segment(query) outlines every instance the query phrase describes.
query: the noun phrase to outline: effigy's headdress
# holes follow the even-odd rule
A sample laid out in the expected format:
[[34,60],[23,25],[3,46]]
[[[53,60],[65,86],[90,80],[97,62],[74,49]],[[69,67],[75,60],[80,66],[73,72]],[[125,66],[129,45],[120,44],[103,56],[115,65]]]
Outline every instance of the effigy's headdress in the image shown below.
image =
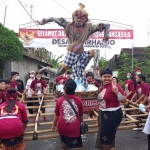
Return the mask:
[[84,4],[80,3],[79,4],[79,8],[72,13],[73,23],[74,21],[74,17],[80,18],[81,17],[86,17],[88,22],[88,14],[86,10],[84,10],[85,6]]

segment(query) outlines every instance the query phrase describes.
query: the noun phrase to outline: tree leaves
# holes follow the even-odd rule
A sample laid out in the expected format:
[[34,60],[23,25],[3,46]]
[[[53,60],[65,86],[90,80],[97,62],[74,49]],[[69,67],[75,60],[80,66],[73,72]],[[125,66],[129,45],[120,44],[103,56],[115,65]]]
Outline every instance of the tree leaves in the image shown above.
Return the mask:
[[61,63],[60,59],[64,56],[62,55],[59,56],[53,55],[51,60],[50,63],[52,64],[53,68],[54,68],[58,69],[59,67],[60,62]]
[[101,57],[99,61],[99,66],[101,71],[102,70],[107,67],[109,61],[107,60],[103,57]]
[[0,61],[1,63],[5,63],[11,61],[21,61],[23,56],[23,52],[24,48],[22,44],[16,35],[17,34],[13,31],[6,28],[0,23]]

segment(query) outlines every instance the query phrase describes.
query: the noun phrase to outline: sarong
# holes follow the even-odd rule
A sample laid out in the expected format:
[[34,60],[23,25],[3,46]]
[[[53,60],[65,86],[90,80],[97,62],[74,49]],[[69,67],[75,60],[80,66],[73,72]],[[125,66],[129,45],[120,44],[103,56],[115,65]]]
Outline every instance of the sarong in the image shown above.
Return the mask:
[[87,82],[85,74],[85,72],[84,72],[86,67],[90,61],[92,57],[91,56],[91,52],[89,51],[85,51],[83,52],[77,53],[71,52],[67,52],[67,53],[64,60],[64,65],[70,69],[71,67],[72,69],[72,73],[73,71],[72,78],[72,79],[77,80],[79,80],[85,87],[86,89],[88,85]]
[[1,140],[1,143],[0,150],[24,150],[25,148],[24,140],[23,139],[23,134],[22,136],[14,138],[9,139]]
[[111,147],[115,147],[115,138],[116,132],[118,128],[118,126],[119,126],[122,119],[122,115],[123,115],[121,108],[117,109],[119,110],[113,111],[101,111],[100,109],[99,114],[99,123],[98,121],[99,125],[99,129],[96,142],[96,146],[95,147],[100,150],[110,150]]
[[61,140],[61,144],[63,149],[64,148],[68,150],[83,150],[83,147],[82,140],[81,136],[75,138],[74,136],[74,138],[61,135],[60,134]]

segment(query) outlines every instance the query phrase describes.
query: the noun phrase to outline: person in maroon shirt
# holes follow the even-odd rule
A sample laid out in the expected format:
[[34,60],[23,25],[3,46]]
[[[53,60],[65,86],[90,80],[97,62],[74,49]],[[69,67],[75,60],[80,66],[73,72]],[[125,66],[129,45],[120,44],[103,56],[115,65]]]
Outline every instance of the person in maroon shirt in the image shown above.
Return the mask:
[[[36,72],[35,75],[35,80],[32,81],[30,86],[31,92],[33,96],[36,95],[38,96],[39,95],[45,94],[43,95],[47,94],[47,85],[46,81],[42,79],[42,74],[40,72]],[[43,108],[41,109],[42,113],[45,113],[45,108]],[[43,116],[43,120],[46,121],[47,121],[47,120],[46,116]],[[44,105],[44,102],[41,104]],[[35,123],[35,119],[34,117],[34,121]]]
[[139,67],[135,69],[135,75],[142,74],[141,71],[142,73],[141,68],[140,69]]
[[136,77],[136,81],[138,84],[136,90],[136,92],[133,96],[131,100],[132,101],[134,101],[136,98],[136,103],[135,101],[136,104],[141,103],[143,103],[144,99],[148,97],[149,89],[147,82],[146,84],[145,81],[146,80],[145,76],[141,75],[143,74],[138,74]]
[[[58,133],[60,134],[62,146],[62,150],[73,149],[81,150],[83,146],[80,131],[80,122],[72,108],[65,98],[63,96],[59,98],[58,98],[56,103],[54,120],[53,122],[52,129],[56,130],[56,126],[57,124]],[[71,102],[81,118],[83,121],[83,110],[82,101],[79,97],[75,95],[76,84],[74,80],[70,79],[68,79],[65,84],[64,87],[64,88],[66,95]]]
[[16,72],[12,71],[14,72],[11,72],[11,76],[10,83],[11,87],[10,85],[11,88],[15,88],[18,92],[18,96],[21,97],[24,95],[18,91],[18,81],[17,83],[18,78],[18,74],[20,73]]
[[72,72],[68,71],[66,72],[67,76],[67,79],[70,79],[72,74]]
[[6,92],[11,86],[10,81],[11,80],[5,79],[6,89],[5,87]]
[[117,77],[113,77],[112,80],[114,80],[114,82],[118,83],[118,78]]
[[1,104],[6,101],[6,97],[5,90],[6,86],[5,81],[4,79],[0,79],[0,104]]
[[100,92],[98,96],[98,100],[100,101],[99,112],[99,129],[97,138],[96,143],[96,148],[102,150],[114,150],[115,148],[115,137],[118,126],[119,126],[122,119],[122,115],[123,115],[120,104],[120,102],[125,103],[126,101],[126,97],[124,96],[124,92],[120,85],[119,86],[116,82],[112,81],[112,70],[108,68],[101,70],[101,77],[103,84],[103,85],[100,90]]
[[67,78],[62,75],[60,76],[58,76],[55,81],[56,81],[57,84],[63,84],[64,85],[67,80]]
[[92,72],[88,72],[86,75],[88,84],[93,84],[97,87],[99,88],[100,86],[98,82],[94,79],[94,76]]
[[24,131],[27,125],[28,120],[25,106],[21,102],[17,101],[17,92],[15,88],[11,88],[7,90],[7,101],[1,104],[0,107],[0,134],[1,146],[3,150],[24,150],[25,148],[25,146],[23,138]]
[[6,95],[5,90],[6,86],[5,81],[4,79],[0,79],[0,104],[1,104],[6,101]]
[[125,82],[125,94],[127,99],[130,100],[132,99],[130,98],[132,98],[134,94],[136,89],[135,90],[136,85],[133,75],[131,72],[128,72],[127,75],[127,80]]

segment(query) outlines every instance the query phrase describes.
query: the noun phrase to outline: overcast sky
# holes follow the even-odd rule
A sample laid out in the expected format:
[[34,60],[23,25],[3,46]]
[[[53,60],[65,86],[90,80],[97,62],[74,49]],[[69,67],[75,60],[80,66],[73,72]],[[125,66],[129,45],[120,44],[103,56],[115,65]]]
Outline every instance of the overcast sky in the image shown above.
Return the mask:
[[[150,0],[96,0],[90,1],[92,0],[20,0],[24,6],[27,5],[26,9],[30,14],[30,5],[33,5],[32,14],[33,15],[33,19],[38,20],[40,20],[45,17],[58,17],[71,18],[72,12],[76,9],[78,8],[78,3],[84,3],[86,7],[85,9],[89,14],[89,19],[99,19],[112,21],[127,24],[132,26],[133,24],[134,32],[134,46],[147,46],[148,44],[148,32],[150,25],[150,20],[149,22],[150,14],[150,10],[149,8],[150,4]],[[7,12],[6,17],[5,26],[17,32],[19,31],[19,25],[30,22],[30,18],[28,15],[17,0],[0,0],[0,21],[3,25],[4,19],[5,6],[7,5]],[[106,51],[106,58],[109,59],[115,54],[119,54],[120,52],[120,48],[116,50],[108,49]],[[42,26],[38,26],[41,28],[56,28],[54,29],[60,28],[59,26],[53,23],[50,24]],[[62,50],[57,51],[55,50],[51,52],[58,54],[57,55],[61,53],[66,53],[64,52],[66,51]],[[118,29],[118,27],[112,25],[116,25],[117,24],[111,23],[111,28]],[[105,55],[105,49],[101,50],[101,56]],[[34,26],[31,28],[36,28],[38,27]],[[25,26],[21,26],[21,27],[25,27],[26,25]],[[63,7],[59,6],[62,5]]]

